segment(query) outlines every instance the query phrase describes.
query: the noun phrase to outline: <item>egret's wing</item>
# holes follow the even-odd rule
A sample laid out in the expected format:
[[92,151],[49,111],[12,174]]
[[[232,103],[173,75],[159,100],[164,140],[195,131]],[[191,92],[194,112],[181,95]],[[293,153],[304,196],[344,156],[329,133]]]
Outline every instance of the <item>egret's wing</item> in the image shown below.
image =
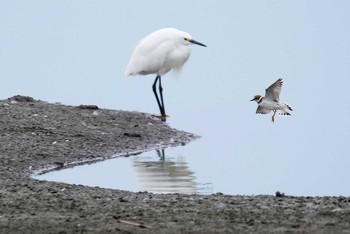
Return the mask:
[[259,105],[256,111],[257,114],[267,114],[272,111],[268,109],[260,106]]
[[140,42],[136,47],[128,64],[125,73],[127,75],[139,75],[156,74],[164,66],[164,62],[169,53],[171,47],[168,45],[170,41],[165,40],[165,41],[155,37],[156,35],[151,34],[140,41]]
[[280,98],[279,97],[281,90],[283,82],[281,78],[280,78],[275,82],[271,85],[271,86],[267,88],[265,94],[265,98],[275,101],[279,102]]

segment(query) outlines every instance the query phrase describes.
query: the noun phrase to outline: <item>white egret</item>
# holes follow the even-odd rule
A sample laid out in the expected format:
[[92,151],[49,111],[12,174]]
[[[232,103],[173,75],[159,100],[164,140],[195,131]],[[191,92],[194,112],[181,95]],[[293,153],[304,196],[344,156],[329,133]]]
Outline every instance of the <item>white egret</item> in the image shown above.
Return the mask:
[[[141,75],[156,74],[156,77],[152,87],[160,110],[162,120],[166,122],[166,116],[162,90],[163,90],[161,83],[161,76],[172,70],[179,72],[189,57],[191,52],[189,45],[191,44],[195,44],[206,47],[206,45],[192,39],[191,35],[187,33],[174,28],[163,28],[150,34],[141,40],[134,50],[125,72],[125,75],[130,76]],[[159,99],[156,88],[157,82],[159,82],[159,88],[160,99]]]

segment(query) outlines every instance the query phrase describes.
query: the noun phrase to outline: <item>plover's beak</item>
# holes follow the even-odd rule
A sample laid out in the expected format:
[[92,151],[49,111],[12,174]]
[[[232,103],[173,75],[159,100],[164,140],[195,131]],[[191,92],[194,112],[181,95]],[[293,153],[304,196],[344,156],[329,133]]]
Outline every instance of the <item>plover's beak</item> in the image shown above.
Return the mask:
[[249,101],[254,101],[255,99],[254,98]]

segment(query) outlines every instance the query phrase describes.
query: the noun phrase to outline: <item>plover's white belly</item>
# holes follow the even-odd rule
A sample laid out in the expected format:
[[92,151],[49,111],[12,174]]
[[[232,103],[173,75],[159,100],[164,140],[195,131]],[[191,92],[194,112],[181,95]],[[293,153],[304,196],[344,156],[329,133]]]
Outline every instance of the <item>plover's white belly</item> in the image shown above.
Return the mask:
[[281,103],[273,101],[269,101],[263,100],[260,104],[260,106],[266,108],[270,110],[274,110],[283,109],[283,105],[282,107]]

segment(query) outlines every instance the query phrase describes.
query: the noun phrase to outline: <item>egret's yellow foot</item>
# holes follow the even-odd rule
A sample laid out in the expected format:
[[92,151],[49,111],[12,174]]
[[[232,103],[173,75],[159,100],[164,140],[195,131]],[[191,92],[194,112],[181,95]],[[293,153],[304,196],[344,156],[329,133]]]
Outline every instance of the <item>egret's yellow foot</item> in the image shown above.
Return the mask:
[[152,116],[160,119],[165,122],[166,122],[166,119],[171,116],[165,115],[166,116],[158,115],[154,115],[156,114],[152,115]]

